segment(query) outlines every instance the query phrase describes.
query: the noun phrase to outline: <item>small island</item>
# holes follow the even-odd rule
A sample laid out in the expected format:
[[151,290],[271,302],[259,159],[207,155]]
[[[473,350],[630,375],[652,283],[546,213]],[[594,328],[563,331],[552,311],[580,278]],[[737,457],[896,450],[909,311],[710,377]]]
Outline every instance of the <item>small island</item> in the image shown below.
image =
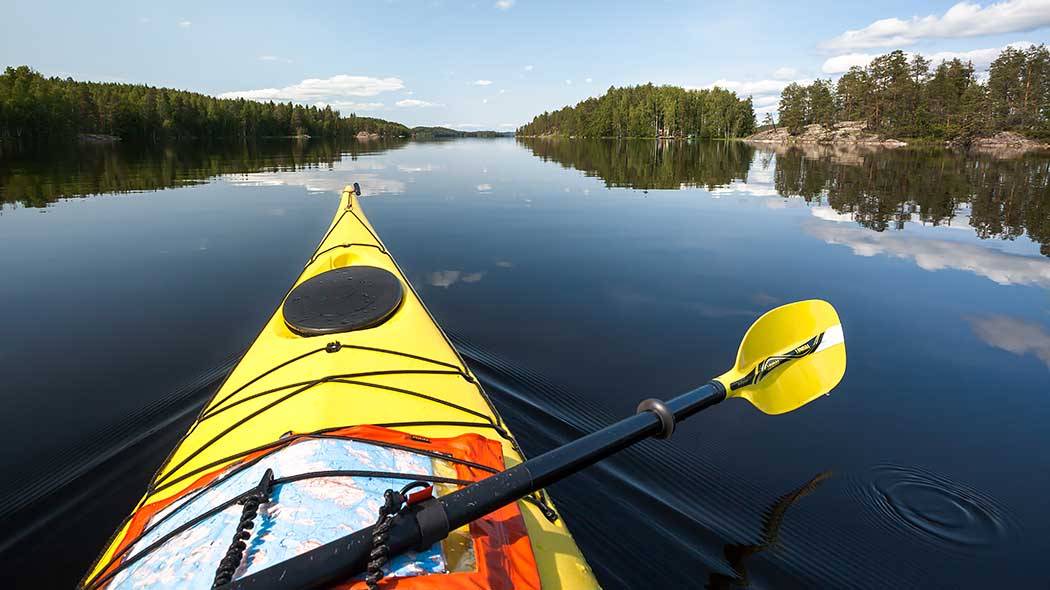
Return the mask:
[[755,117],[752,99],[739,97],[735,92],[717,87],[697,90],[668,85],[658,86],[650,84],[625,87],[610,87],[603,96],[587,99],[573,106],[568,106],[553,112],[544,112],[517,130],[517,136],[530,137],[609,138],[716,139],[738,138],[749,135],[755,131]]
[[776,121],[769,112],[757,133],[746,138],[748,142],[783,144],[848,144],[896,147],[912,143],[942,143],[951,147],[1022,150],[1050,148],[1050,52],[1043,44],[1025,49],[1006,47],[990,65],[986,82],[979,81],[971,63],[956,59],[946,60],[931,69],[931,62],[918,54],[910,56],[899,50],[877,57],[866,67],[854,66],[835,83],[819,79],[808,85],[790,84],[783,89]]

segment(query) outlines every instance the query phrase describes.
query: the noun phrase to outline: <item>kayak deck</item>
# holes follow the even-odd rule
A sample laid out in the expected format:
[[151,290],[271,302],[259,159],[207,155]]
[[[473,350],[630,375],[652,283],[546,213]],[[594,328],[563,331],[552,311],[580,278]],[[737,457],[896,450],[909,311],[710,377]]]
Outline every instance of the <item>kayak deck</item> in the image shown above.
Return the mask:
[[[305,337],[290,329],[279,307],[233,371],[162,466],[136,509],[184,494],[195,480],[208,473],[275,444],[289,433],[313,433],[360,425],[383,426],[423,437],[453,437],[471,432],[501,442],[505,467],[511,467],[523,461],[520,449],[475,377],[441,331],[365,217],[350,187],[344,190],[336,216],[293,288],[326,271],[359,266],[375,267],[392,273],[406,287],[396,310],[375,327],[332,334]],[[562,519],[556,517],[548,497],[542,495],[516,503],[525,522],[542,588],[572,590],[599,587]],[[88,585],[107,569],[128,529],[130,518],[122,526],[85,580]]]

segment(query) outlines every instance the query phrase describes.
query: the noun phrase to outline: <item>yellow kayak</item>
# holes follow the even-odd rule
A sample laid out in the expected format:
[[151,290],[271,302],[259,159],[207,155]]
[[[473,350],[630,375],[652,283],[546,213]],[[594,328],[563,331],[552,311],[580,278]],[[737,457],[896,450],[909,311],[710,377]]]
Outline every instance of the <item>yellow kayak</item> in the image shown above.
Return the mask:
[[[81,588],[209,588],[271,566],[375,522],[384,491],[418,480],[443,495],[523,461],[520,449],[488,397],[422,303],[364,215],[353,187],[345,188],[333,222],[288,295],[224,383],[154,477],[151,486],[83,580]],[[545,494],[537,493],[454,533],[433,547],[393,559],[384,568],[378,588],[500,588],[590,589],[599,587],[565,524]],[[363,580],[348,580],[339,588],[365,588]]]

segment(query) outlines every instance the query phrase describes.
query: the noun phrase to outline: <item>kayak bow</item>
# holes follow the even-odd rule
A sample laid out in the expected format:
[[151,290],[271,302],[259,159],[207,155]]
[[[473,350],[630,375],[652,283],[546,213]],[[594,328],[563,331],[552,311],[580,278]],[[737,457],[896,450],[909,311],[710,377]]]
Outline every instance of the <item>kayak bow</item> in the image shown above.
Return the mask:
[[[293,439],[318,440],[356,425],[375,425],[380,429],[352,432],[350,438],[395,446],[396,461],[418,463],[419,455],[406,456],[406,449],[439,455],[474,445],[474,460],[441,466],[436,458],[405,469],[427,475],[439,493],[458,489],[454,481],[466,483],[519,463],[524,459],[515,439],[472,373],[435,322],[364,215],[353,187],[345,188],[333,222],[291,290],[257,338],[154,477],[146,493],[80,585],[86,589],[131,587],[129,576],[155,558],[150,555],[181,543],[182,552],[196,549],[187,535],[201,534],[199,521],[164,539],[160,535],[175,517],[158,523],[177,506],[249,461],[267,461],[260,453],[272,452]],[[584,589],[598,585],[568,530],[546,495],[538,492],[517,503],[511,515],[523,524],[525,549],[530,549],[533,573],[525,576],[543,588]],[[476,547],[474,570],[492,550],[501,558],[519,553],[522,539],[498,549]],[[333,475],[325,482],[352,485],[386,481],[379,477]],[[223,556],[234,532],[231,528],[212,543]],[[449,452],[426,450],[441,441],[449,441]],[[480,535],[474,528],[460,538],[461,545]],[[242,506],[230,504],[226,509],[240,518]],[[377,518],[372,505],[367,525]],[[243,493],[260,480],[256,480],[236,492]],[[134,587],[157,588],[170,586],[146,584]],[[388,480],[396,488],[408,481]],[[369,445],[365,450],[374,455],[377,447]],[[244,559],[254,559],[250,546]],[[219,559],[208,565],[214,573]]]

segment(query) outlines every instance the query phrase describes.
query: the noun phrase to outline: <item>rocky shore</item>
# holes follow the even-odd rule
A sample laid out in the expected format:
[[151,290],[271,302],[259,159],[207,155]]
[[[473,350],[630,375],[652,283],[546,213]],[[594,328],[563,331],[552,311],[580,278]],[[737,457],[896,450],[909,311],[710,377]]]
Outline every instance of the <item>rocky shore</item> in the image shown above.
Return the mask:
[[1050,149],[1050,144],[1027,138],[1014,132],[1004,131],[991,136],[976,138],[967,143],[957,142],[948,143],[953,147],[963,147],[979,151],[998,151],[1002,150],[1017,151],[1024,151],[1044,149]]
[[[867,123],[863,121],[842,121],[829,127],[819,124],[806,125],[801,134],[793,135],[785,128],[768,129],[745,138],[745,141],[756,144],[767,144],[777,146],[806,145],[893,147],[906,146],[906,142],[890,138],[885,138],[867,130]],[[972,150],[981,152],[1006,155],[1011,154],[1020,154],[1033,150],[1050,150],[1050,144],[1028,138],[1014,132],[1004,131],[989,136],[973,138],[968,140],[953,140],[944,143],[946,147]]]
[[768,129],[745,138],[745,141],[756,143],[781,144],[836,144],[867,145],[889,147],[898,147],[907,145],[905,142],[890,138],[884,138],[867,130],[867,121],[843,121],[833,124],[830,128],[820,124],[813,124],[805,126],[801,134],[793,135],[785,128]]

